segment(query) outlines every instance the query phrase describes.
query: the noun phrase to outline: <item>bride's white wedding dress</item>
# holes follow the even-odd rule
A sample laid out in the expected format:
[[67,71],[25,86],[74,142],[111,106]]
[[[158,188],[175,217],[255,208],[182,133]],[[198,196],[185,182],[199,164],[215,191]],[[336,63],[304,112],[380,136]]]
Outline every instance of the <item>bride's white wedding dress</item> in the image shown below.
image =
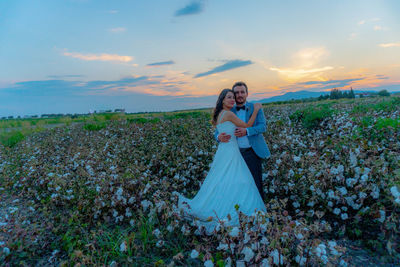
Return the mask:
[[[251,215],[258,211],[266,211],[265,205],[259,193],[251,173],[239,150],[237,140],[234,136],[235,124],[230,121],[226,121],[217,125],[217,128],[220,133],[224,132],[232,136],[229,142],[225,143],[220,142],[209,172],[196,196],[192,199],[188,199],[179,194],[178,208],[183,210],[185,216],[196,220],[197,225],[201,225],[205,227],[208,234],[212,233],[215,228],[218,224],[218,220],[224,220],[226,225],[235,226],[239,225],[238,213],[234,207],[238,205],[240,211],[247,215]],[[228,213],[232,219],[228,220]],[[221,114],[221,120],[224,114]]]

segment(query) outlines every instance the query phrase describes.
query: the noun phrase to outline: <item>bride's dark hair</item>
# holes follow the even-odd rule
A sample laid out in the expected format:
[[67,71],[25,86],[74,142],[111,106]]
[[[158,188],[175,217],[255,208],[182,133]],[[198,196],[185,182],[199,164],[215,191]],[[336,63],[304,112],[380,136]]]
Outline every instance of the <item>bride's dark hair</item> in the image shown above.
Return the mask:
[[212,122],[213,125],[216,126],[219,113],[222,111],[223,107],[223,101],[226,96],[228,92],[232,92],[234,94],[233,90],[229,89],[223,89],[220,94],[216,103],[216,107],[214,108]]

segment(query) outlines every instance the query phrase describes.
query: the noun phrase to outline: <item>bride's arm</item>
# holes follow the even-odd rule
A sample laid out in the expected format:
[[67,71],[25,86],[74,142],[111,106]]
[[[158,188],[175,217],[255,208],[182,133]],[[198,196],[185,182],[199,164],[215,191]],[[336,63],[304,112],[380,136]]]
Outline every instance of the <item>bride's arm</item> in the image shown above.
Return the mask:
[[231,112],[227,113],[227,120],[231,121],[232,122],[238,127],[247,128],[252,127],[254,123],[257,116],[258,111],[262,108],[262,105],[259,103],[255,103],[254,106],[254,110],[252,114],[252,115],[247,123],[238,118],[233,112]]

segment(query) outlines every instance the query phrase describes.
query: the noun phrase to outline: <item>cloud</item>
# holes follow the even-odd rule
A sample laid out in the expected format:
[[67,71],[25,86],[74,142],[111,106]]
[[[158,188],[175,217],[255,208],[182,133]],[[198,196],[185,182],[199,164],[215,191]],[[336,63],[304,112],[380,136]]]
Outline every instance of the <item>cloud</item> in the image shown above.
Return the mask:
[[110,93],[114,91],[123,91],[130,88],[153,85],[153,84],[160,85],[160,80],[165,76],[138,76],[136,77],[128,77],[117,80],[106,81],[102,80],[97,80],[85,82],[81,81],[69,81],[58,79],[46,80],[30,81],[18,82],[6,88],[0,89],[1,92],[17,93],[21,95],[40,96],[48,96],[89,95],[106,93]]
[[84,54],[73,52],[64,52],[63,55],[87,61],[114,61],[125,62],[129,62],[133,60],[133,57],[129,56],[123,56],[115,54],[104,54],[106,53],[98,54]]
[[298,83],[295,84],[299,86],[310,85],[316,86],[320,89],[326,89],[334,87],[344,87],[349,85],[353,82],[367,79],[365,78],[354,78],[350,79],[333,80],[323,81],[310,81]]
[[366,21],[364,20],[362,20],[358,22],[358,25],[362,25],[365,24]]
[[326,67],[310,69],[293,69],[285,68],[272,68],[271,66],[270,70],[280,72],[278,73],[289,75],[300,75],[313,73],[326,71],[331,70],[334,68],[330,66],[326,66]]
[[[51,113],[86,113],[90,110],[99,110],[121,108],[125,108],[127,112],[160,111],[167,111],[187,109],[191,108],[210,107],[214,105],[216,100],[216,96],[195,97],[181,91],[186,82],[178,79],[174,80],[161,75],[155,76],[144,76],[126,77],[118,80],[106,81],[101,80],[85,82],[81,81],[49,80],[23,81],[11,84],[4,84],[0,89],[0,116],[19,115],[27,115]],[[57,105],[50,104],[57,103]]]
[[221,65],[216,67],[209,71],[201,73],[195,75],[194,78],[197,78],[207,76],[216,73],[222,72],[233,69],[253,64],[253,62],[249,60],[231,60]]
[[112,28],[108,31],[110,31],[114,33],[119,33],[127,31],[126,30],[126,28],[122,27],[115,27],[117,28]]
[[181,16],[198,14],[202,12],[204,6],[203,1],[192,1],[191,3],[180,9],[175,12],[175,15],[176,17]]
[[384,48],[393,47],[400,47],[400,42],[396,42],[398,43],[385,43],[379,44],[379,46]]
[[171,60],[168,61],[158,62],[151,63],[146,65],[146,66],[153,67],[159,66],[170,65],[175,64],[175,62]]
[[109,13],[114,14],[118,13],[118,10],[110,10]]
[[284,79],[292,82],[299,79],[303,78],[307,76],[314,76],[314,79],[318,79],[318,74],[322,72],[329,71],[335,68],[331,66],[319,66],[321,61],[325,58],[330,54],[328,50],[325,47],[321,46],[319,47],[310,47],[302,49],[293,54],[291,67],[277,67],[273,66],[268,68],[269,70],[277,72],[282,75]]
[[376,31],[383,30],[383,28],[381,26],[377,25],[376,25],[372,28]]

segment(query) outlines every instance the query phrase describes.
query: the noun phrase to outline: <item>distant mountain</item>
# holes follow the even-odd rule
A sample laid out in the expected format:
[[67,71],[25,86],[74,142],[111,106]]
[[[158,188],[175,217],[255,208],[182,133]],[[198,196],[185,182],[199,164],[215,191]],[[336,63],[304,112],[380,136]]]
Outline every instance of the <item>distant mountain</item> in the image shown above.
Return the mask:
[[256,102],[265,103],[267,103],[279,101],[286,101],[294,99],[301,99],[314,97],[318,97],[321,95],[326,95],[331,93],[329,92],[324,91],[322,92],[315,92],[303,90],[301,91],[293,92],[289,92],[282,95],[276,96],[275,96],[268,98],[262,99]]
[[[257,102],[264,103],[268,103],[280,101],[284,101],[308,98],[313,97],[318,97],[321,95],[328,95],[332,92],[323,91],[319,92],[314,92],[303,90],[301,91],[293,92],[289,92],[285,94],[281,95],[274,96],[258,100]],[[355,94],[364,93],[376,93],[379,91],[373,91],[357,90],[353,90]],[[394,94],[399,94],[399,91],[395,92],[389,92],[393,95]]]
[[[267,103],[281,101],[295,100],[299,99],[312,98],[316,98],[322,95],[329,95],[331,91],[325,91],[315,92],[303,90],[299,91],[286,93],[282,95],[272,97],[259,100],[257,102],[263,103]],[[371,91],[353,90],[355,94],[364,93],[377,93],[377,91]],[[398,93],[396,92],[389,92],[392,94]]]

